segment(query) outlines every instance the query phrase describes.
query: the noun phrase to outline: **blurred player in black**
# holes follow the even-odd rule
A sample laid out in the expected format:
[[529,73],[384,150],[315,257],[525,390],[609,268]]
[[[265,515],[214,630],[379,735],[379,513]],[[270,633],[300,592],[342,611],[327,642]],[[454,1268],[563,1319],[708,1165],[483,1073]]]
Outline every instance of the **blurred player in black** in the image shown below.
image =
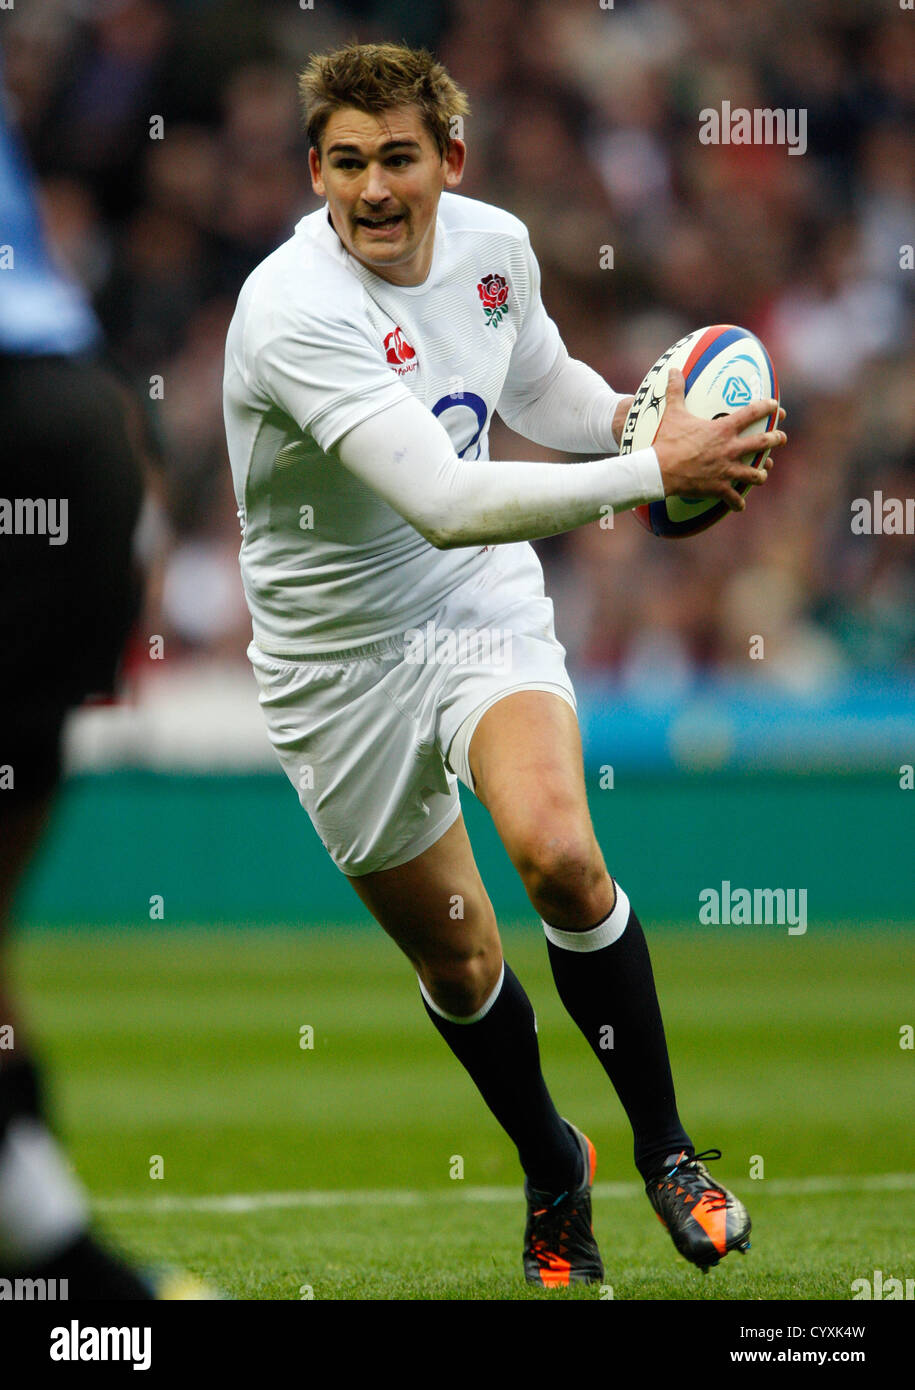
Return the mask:
[[143,494],[136,436],[141,413],[114,376],[99,363],[99,328],[80,291],[57,270],[46,250],[28,168],[8,118],[0,73],[0,428],[0,958],[0,1276],[66,1279],[69,1299],[145,1299],[187,1296],[156,1287],[103,1248],[90,1233],[87,1200],[47,1122],[40,1070],[25,1021],[17,1010],[7,966],[11,914],[17,890],[46,828],[61,775],[61,735],[66,713],[89,696],[112,692],[123,645],[139,608],[140,587],[132,559],[132,540]]

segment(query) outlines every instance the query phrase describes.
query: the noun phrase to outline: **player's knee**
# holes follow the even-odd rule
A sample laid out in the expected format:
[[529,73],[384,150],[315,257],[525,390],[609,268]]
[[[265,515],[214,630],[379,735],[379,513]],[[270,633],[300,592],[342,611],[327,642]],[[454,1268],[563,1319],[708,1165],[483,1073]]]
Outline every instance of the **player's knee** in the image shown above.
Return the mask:
[[605,892],[607,871],[599,848],[591,833],[553,831],[532,836],[525,845],[519,866],[523,881],[533,904],[543,917],[561,927],[567,919],[591,919],[599,909],[595,905]]
[[451,952],[420,963],[420,972],[424,985],[436,1004],[446,1012],[457,1017],[466,1017],[478,1011],[490,996],[498,980],[502,962],[501,951],[496,947],[483,946],[468,952]]

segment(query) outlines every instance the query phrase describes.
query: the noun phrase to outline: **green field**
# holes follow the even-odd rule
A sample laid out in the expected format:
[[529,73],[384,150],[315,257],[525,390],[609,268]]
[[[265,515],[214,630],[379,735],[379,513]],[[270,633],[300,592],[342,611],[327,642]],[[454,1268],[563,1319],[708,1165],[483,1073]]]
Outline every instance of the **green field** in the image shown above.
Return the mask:
[[[26,932],[17,940],[16,973],[51,1076],[61,1130],[106,1232],[143,1263],[177,1262],[239,1299],[342,1299],[599,1299],[601,1290],[530,1291],[519,1276],[524,1209],[516,1155],[425,1016],[410,967],[379,931],[310,927],[297,932],[131,928],[115,933]],[[815,927],[802,937],[773,928],[653,930],[650,938],[684,1121],[698,1146],[724,1150],[713,1171],[744,1198],[754,1220],[753,1246],[746,1258],[735,1254],[704,1278],[677,1256],[636,1182],[628,1126],[602,1072],[555,997],[542,938],[532,926],[504,933],[506,954],[535,1002],[545,1074],[561,1111],[589,1132],[599,1152],[594,1221],[614,1299],[849,1299],[856,1277],[915,1277],[915,1052],[900,1047],[900,1027],[915,1022],[912,987],[915,933]],[[299,1047],[304,1024],[314,1029],[312,1049]],[[754,1155],[763,1158],[764,1178],[749,1177]],[[456,1155],[463,1160],[463,1180],[450,1177]],[[163,1178],[149,1177],[154,1157],[162,1159]]]

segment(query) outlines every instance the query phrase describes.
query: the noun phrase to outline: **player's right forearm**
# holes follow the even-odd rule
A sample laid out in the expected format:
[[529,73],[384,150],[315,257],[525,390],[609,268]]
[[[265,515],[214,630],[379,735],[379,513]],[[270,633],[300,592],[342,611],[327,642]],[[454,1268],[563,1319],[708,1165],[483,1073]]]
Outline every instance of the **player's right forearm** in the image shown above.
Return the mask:
[[341,462],[381,496],[435,546],[442,549],[530,540],[565,532],[608,515],[663,497],[664,486],[654,449],[571,465],[536,462],[468,460],[458,458],[444,428],[419,401],[410,399],[377,414],[348,433],[336,446]]

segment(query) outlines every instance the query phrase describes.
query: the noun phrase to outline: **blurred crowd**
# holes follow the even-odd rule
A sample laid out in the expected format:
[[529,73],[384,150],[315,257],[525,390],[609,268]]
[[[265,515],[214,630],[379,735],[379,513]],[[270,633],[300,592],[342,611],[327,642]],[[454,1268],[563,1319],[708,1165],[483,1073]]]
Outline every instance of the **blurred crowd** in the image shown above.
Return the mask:
[[[708,322],[740,322],[763,338],[778,368],[789,437],[765,489],[751,494],[747,511],[688,541],[659,541],[627,516],[537,544],[573,670],[611,671],[627,690],[685,688],[709,671],[747,675],[751,637],[763,636],[765,657],[752,674],[806,693],[915,666],[915,535],[854,535],[850,507],[856,497],[906,498],[915,486],[915,276],[910,253],[915,234],[915,13],[874,0],[618,0],[349,0],[19,0],[0,16],[8,88],[41,181],[44,214],[58,256],[90,291],[115,360],[145,397],[159,460],[141,542],[152,569],[144,632],[161,634],[172,656],[242,662],[250,628],[236,567],[239,538],[221,418],[224,337],[243,278],[319,203],[311,191],[294,78],[310,54],[351,38],[429,45],[469,93],[467,194],[508,208],[526,221],[543,271],[543,298],[569,349],[623,391],[634,391],[651,362],[681,334]],[[808,149],[700,143],[700,110],[730,105],[806,110]],[[497,420],[491,434],[492,457],[562,458],[515,437]]]

